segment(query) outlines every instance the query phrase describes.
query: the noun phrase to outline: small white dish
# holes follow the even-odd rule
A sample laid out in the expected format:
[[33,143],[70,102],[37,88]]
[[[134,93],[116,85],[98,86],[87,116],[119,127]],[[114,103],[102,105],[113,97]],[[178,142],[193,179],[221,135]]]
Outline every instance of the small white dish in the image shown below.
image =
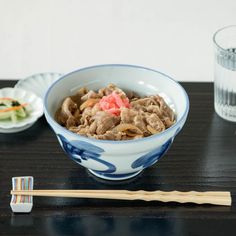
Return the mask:
[[23,131],[31,127],[35,122],[31,123],[27,125],[21,127],[15,128],[10,128],[8,129],[4,128],[0,128],[0,133],[15,133]]
[[43,103],[41,98],[37,96],[33,93],[32,92],[17,88],[2,88],[4,89],[0,89],[0,98],[8,97],[29,104],[29,108],[30,112],[28,116],[26,118],[16,122],[15,123],[10,120],[8,120],[0,121],[0,132],[3,133],[9,133],[18,132],[28,128],[36,122],[43,114]]
[[62,74],[58,73],[38,73],[40,74],[35,74],[24,79],[19,80],[15,86],[15,88],[19,88],[30,91],[34,93],[43,99],[44,96],[47,90],[51,85],[54,82],[62,76]]

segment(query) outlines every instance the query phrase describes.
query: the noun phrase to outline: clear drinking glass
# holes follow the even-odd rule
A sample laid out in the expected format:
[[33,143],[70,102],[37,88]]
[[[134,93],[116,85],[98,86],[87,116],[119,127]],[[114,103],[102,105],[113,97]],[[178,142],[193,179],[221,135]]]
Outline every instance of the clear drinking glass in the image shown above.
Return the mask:
[[215,47],[215,60],[214,83],[214,104],[216,113],[223,118],[227,120],[236,122],[236,25],[231,25],[233,26],[228,26],[221,29],[217,31],[214,35],[213,39]]

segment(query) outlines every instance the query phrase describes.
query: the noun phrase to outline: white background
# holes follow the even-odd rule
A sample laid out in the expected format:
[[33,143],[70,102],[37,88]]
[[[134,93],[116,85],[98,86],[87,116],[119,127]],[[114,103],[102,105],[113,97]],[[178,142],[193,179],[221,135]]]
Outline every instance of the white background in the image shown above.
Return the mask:
[[217,29],[227,25],[236,24],[236,0],[231,0],[0,0],[0,79],[22,78],[38,72],[69,72],[78,68],[96,64],[113,63],[120,63],[135,64],[153,68],[168,74],[180,81],[213,81],[213,54],[212,35]]

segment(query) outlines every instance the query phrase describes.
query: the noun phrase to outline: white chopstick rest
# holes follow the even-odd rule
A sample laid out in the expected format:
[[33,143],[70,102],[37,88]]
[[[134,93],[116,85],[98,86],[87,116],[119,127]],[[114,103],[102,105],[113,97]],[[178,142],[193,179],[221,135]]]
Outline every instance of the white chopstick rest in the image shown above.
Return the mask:
[[[33,205],[33,197],[31,196],[16,195],[12,195],[11,201],[10,204],[12,211],[16,213],[26,213],[31,212]],[[12,190],[33,190],[33,181],[34,181],[32,176],[28,176],[24,177],[13,177],[12,180]]]

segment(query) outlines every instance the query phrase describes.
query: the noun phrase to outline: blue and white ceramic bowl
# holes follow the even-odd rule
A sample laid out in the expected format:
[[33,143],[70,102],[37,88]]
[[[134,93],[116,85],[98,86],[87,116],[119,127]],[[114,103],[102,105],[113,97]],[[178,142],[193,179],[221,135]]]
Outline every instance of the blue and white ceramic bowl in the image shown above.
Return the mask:
[[[180,84],[176,82],[168,76],[164,74],[154,70],[138,66],[128,65],[100,65],[81,69],[63,76],[50,86],[46,94],[44,101],[44,108],[46,119],[56,134],[59,141],[62,147],[69,157],[77,163],[83,166],[95,175],[101,178],[111,180],[121,180],[130,178],[140,173],[141,171],[157,162],[166,152],[172,143],[175,137],[182,128],[186,120],[189,109],[189,100],[187,94]],[[159,134],[154,135],[136,140],[120,141],[98,140],[81,136],[71,132],[58,124],[54,119],[54,115],[57,109],[61,104],[62,101],[66,96],[74,94],[77,89],[84,87],[95,90],[108,85],[110,82],[125,90],[131,90],[136,92],[141,95],[151,95],[158,94],[162,96],[168,104],[176,112],[176,122],[173,126]]]

